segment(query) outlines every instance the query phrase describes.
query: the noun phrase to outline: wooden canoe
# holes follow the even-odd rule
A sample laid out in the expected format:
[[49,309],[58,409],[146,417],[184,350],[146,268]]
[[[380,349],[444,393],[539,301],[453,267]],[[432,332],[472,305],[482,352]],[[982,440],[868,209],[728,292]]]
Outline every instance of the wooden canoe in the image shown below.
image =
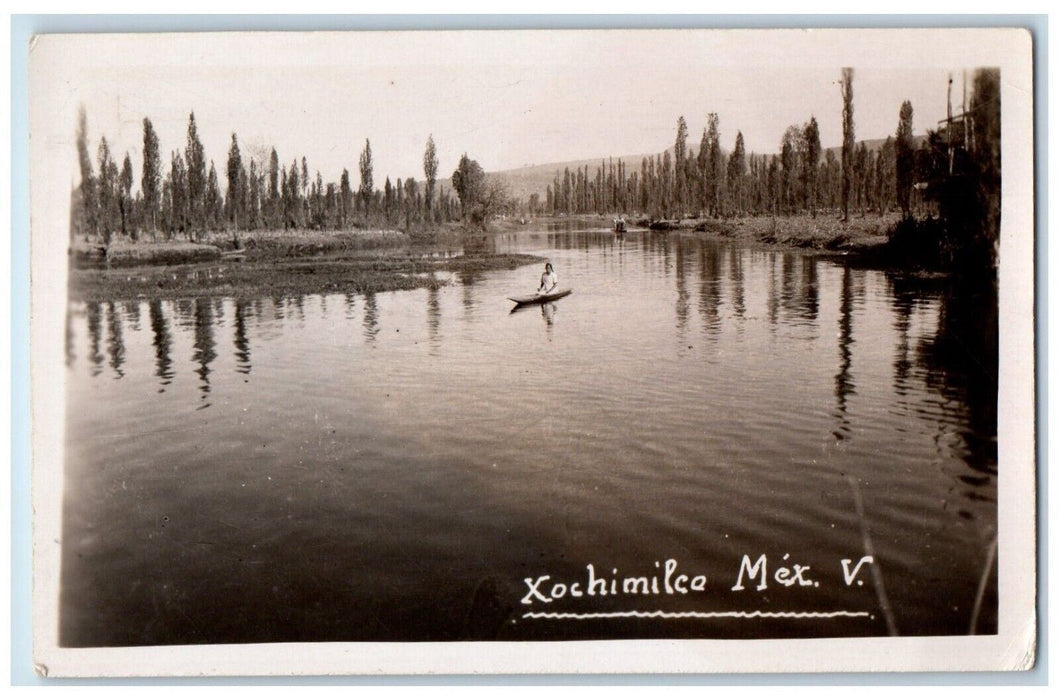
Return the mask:
[[570,288],[546,294],[537,294],[518,297],[508,297],[509,300],[515,302],[516,306],[521,306],[545,303],[559,299],[569,295],[573,292]]

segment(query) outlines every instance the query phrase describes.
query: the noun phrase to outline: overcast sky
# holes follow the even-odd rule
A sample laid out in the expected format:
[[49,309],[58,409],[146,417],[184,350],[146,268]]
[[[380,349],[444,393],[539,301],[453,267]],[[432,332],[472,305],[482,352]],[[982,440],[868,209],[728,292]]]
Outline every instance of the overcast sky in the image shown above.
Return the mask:
[[354,187],[359,181],[357,160],[366,138],[371,138],[377,187],[386,176],[422,179],[422,153],[429,134],[436,140],[442,177],[449,175],[464,151],[490,171],[574,159],[657,152],[672,145],[679,115],[687,119],[690,145],[697,150],[708,112],[719,113],[723,147],[730,150],[740,129],[749,151],[776,153],[785,127],[817,117],[824,147],[841,143],[841,98],[838,85],[841,65],[853,65],[856,138],[881,138],[895,131],[900,103],[907,98],[914,105],[914,132],[921,133],[945,117],[947,76],[954,76],[953,100],[958,110],[963,70],[972,54],[961,46],[975,43],[973,30],[943,35],[906,30],[871,34],[854,30],[719,32],[679,30],[640,32],[448,32],[313,34],[109,35],[45,38],[32,53],[31,89],[59,90],[49,123],[69,126],[48,137],[58,145],[69,140],[71,171],[77,169],[73,137],[78,103],[86,106],[92,150],[105,134],[118,160],[129,151],[138,183],[142,161],[142,118],[149,115],[158,133],[165,163],[171,150],[184,148],[188,113],[195,112],[202,141],[223,182],[231,133],[237,132],[245,161],[274,145],[283,164],[305,155],[311,172],[320,171],[325,181],[334,181],[348,167]]

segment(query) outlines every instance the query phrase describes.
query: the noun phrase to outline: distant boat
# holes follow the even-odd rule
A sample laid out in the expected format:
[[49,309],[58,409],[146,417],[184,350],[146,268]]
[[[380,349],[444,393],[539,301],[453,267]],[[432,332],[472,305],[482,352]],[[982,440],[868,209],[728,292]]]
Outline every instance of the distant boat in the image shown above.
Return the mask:
[[565,289],[559,291],[547,294],[537,294],[518,297],[508,297],[509,300],[515,302],[516,307],[537,304],[545,303],[559,299],[572,294],[572,289]]
[[622,218],[615,218],[614,221],[614,231],[618,233],[624,233],[626,230],[626,221]]

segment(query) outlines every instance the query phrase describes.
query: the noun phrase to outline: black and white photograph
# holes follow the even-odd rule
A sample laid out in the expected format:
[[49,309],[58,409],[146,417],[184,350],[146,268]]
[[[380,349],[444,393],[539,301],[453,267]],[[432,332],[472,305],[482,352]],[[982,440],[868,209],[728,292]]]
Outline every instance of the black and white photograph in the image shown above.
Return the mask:
[[1035,647],[1033,81],[1031,36],[1019,29],[672,30],[40,34],[29,49],[34,437],[34,630],[38,673],[72,676],[207,673],[571,672],[833,670],[996,670],[1032,667]]

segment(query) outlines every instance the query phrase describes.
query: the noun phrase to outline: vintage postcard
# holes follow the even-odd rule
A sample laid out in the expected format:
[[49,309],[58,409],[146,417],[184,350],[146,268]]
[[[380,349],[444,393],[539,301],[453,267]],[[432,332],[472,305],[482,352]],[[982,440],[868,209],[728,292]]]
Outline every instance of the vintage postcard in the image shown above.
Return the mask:
[[30,74],[35,665],[46,676],[229,674],[562,673],[1012,670],[1032,668],[1036,654],[1033,81],[1031,34],[1021,29],[474,31],[39,35],[28,46]]

